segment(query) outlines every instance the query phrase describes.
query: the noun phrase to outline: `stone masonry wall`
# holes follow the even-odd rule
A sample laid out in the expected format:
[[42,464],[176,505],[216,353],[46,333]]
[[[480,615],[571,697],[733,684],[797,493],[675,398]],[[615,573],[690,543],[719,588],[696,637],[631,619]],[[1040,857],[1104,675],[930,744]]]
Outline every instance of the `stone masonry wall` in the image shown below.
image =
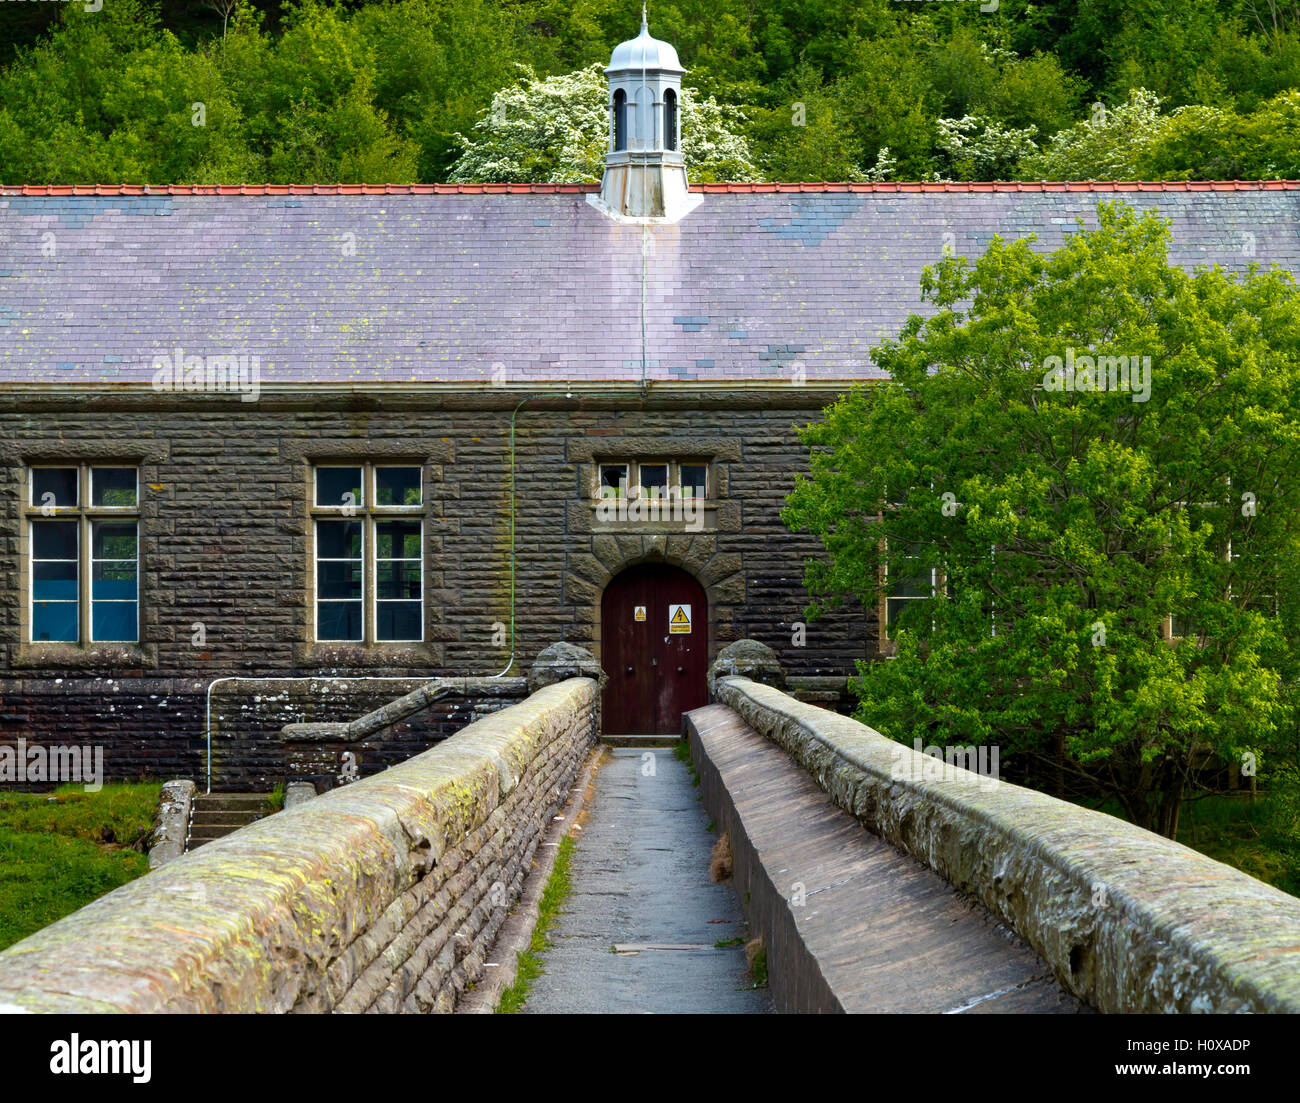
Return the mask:
[[1109,1013],[1300,1012],[1300,900],[1176,843],[1115,818],[953,766],[944,777],[933,777],[935,760],[892,741],[857,721],[798,701],[775,688],[740,677],[719,677],[714,683],[714,697],[800,762],[832,799],[869,829],[916,857],[1017,931],[1050,965],[1064,988],[1098,1009]]
[[0,953],[0,1003],[42,1012],[449,1012],[464,989],[481,976],[486,955],[530,867],[533,854],[595,742],[599,699],[595,680],[577,677],[540,689],[525,701],[494,713],[412,760],[265,819],[151,872]]
[[[9,682],[0,706],[0,745],[16,746],[19,738],[41,743],[105,745],[104,766],[108,779],[132,781],[154,778],[190,778],[204,784],[207,770],[205,680],[141,678],[61,679],[29,675]],[[285,756],[279,733],[285,723],[349,721],[424,683],[424,679],[366,682],[346,679],[265,683],[243,682],[219,684],[212,694],[213,791],[266,791],[285,778]],[[522,678],[507,679],[499,692],[446,698],[371,743],[360,772],[370,774],[411,757],[484,715],[524,696]],[[38,790],[52,788],[54,782],[11,786]]]
[[[875,611],[847,610],[808,625],[806,647],[792,645],[793,623],[804,618],[803,568],[816,545],[785,530],[778,513],[806,457],[792,426],[816,419],[835,392],[811,387],[695,392],[666,388],[605,398],[395,388],[363,392],[265,389],[256,404],[221,395],[156,395],[149,391],[14,390],[0,394],[0,742],[102,742],[109,778],[195,776],[203,761],[203,687],[217,677],[345,675],[467,676],[497,674],[509,662],[510,584],[510,421],[516,408],[516,663],[510,674],[520,674],[541,647],[559,638],[600,651],[600,593],[615,573],[636,562],[663,561],[684,567],[700,580],[709,596],[709,657],[731,640],[752,636],[775,647],[792,677],[851,675],[856,660],[874,653]],[[25,643],[26,569],[25,475],[28,464],[76,462],[139,464],[141,492],[141,643],[90,648]],[[425,643],[363,647],[312,642],[309,483],[314,462],[420,463],[425,481]],[[602,525],[594,519],[588,481],[601,458],[649,455],[709,461],[717,497],[700,532],[643,524]],[[214,740],[221,764],[216,788],[246,788],[274,778],[275,732],[286,721],[354,717],[391,693],[385,686],[340,694],[335,711],[314,688],[300,709],[272,685],[226,697]],[[195,646],[195,624],[204,625],[203,643]]]

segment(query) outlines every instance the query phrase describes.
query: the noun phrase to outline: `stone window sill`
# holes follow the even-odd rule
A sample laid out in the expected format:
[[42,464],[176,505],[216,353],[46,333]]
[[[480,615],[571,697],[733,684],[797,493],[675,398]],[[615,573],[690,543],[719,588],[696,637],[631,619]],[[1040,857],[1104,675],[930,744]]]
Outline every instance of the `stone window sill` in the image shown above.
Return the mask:
[[610,515],[611,511],[597,500],[590,499],[570,503],[570,529],[575,532],[635,535],[670,534],[692,535],[736,532],[740,531],[740,507],[738,502],[707,500],[699,511],[689,520],[679,514],[675,516],[669,510],[667,516],[651,517],[637,517],[634,512],[626,516]]
[[[593,532],[641,533],[646,532],[690,533],[713,532],[717,530],[718,504],[714,500],[695,507],[691,519],[687,520],[679,510],[668,507],[652,511],[652,506],[634,501],[625,504],[626,516],[618,515],[617,507],[612,508],[606,503],[591,501]],[[643,508],[647,514],[637,517]]]
[[368,644],[341,642],[313,642],[295,645],[295,663],[302,668],[401,668],[440,667],[442,659],[441,647],[430,643],[392,642]]
[[11,667],[30,669],[42,668],[65,669],[140,669],[157,666],[156,644],[100,643],[83,645],[68,643],[36,642],[17,645],[11,652]]

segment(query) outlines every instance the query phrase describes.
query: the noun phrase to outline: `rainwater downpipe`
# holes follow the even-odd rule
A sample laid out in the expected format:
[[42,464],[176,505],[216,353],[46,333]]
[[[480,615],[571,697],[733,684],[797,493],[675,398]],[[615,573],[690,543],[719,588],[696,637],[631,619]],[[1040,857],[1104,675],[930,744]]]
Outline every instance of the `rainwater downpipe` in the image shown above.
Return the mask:
[[206,766],[206,793],[211,794],[212,774],[212,742],[211,709],[212,689],[223,682],[243,681],[261,684],[287,682],[346,681],[350,682],[419,681],[419,677],[385,676],[306,676],[248,677],[235,675],[217,678],[208,684],[206,691],[205,722]]
[[[524,405],[537,398],[558,396],[560,391],[526,396],[514,409],[511,416],[509,440],[510,495],[509,541],[510,545],[510,657],[504,669],[488,678],[502,679],[514,665],[516,657],[516,462],[515,438],[517,415]],[[407,676],[303,676],[249,677],[236,675],[220,677],[208,683],[205,694],[206,792],[211,794],[212,774],[212,739],[211,706],[213,688],[223,683],[242,681],[258,684],[329,681],[364,682],[412,681],[420,679]],[[644,349],[644,256],[643,252],[642,327],[642,391],[646,386],[644,375],[645,362]],[[621,392],[586,392],[579,397],[625,397]],[[572,389],[563,392],[566,398],[572,397]],[[469,677],[473,675],[453,675],[458,678]]]
[[650,229],[649,223],[644,223],[642,231],[641,267],[640,307],[641,339],[641,388],[643,396],[647,388],[646,315],[647,256],[648,252]]

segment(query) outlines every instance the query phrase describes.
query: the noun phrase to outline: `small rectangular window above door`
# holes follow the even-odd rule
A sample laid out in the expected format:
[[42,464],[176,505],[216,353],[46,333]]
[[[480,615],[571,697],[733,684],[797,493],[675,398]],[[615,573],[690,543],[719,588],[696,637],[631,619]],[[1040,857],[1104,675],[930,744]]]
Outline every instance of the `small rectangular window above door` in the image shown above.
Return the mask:
[[652,500],[667,499],[669,490],[669,465],[665,463],[639,463],[638,496]]
[[603,499],[611,498],[620,499],[627,497],[629,488],[629,464],[604,464],[600,465],[598,496]]
[[709,497],[708,464],[699,462],[646,459],[599,463],[595,495],[596,499],[619,498],[657,500],[684,498],[705,499]]

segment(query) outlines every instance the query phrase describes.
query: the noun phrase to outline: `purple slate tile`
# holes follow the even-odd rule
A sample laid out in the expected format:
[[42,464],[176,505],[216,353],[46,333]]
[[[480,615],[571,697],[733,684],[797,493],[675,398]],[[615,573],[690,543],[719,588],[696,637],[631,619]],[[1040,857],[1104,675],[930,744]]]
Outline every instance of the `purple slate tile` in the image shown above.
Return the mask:
[[[580,196],[557,194],[419,196],[171,197],[0,197],[0,273],[5,271],[0,331],[0,380],[46,380],[60,383],[151,379],[153,355],[179,345],[194,353],[257,355],[267,380],[484,382],[496,362],[529,381],[576,378],[636,380],[641,376],[641,228],[609,223]],[[646,304],[646,372],[657,378],[688,378],[658,365],[694,364],[712,379],[777,378],[796,359],[812,379],[878,378],[868,350],[897,331],[910,314],[928,312],[917,294],[921,269],[942,257],[946,233],[961,256],[975,257],[996,233],[1007,239],[1038,234],[1037,249],[1057,249],[1082,219],[1093,227],[1097,202],[1117,198],[1172,219],[1172,260],[1186,267],[1211,262],[1241,272],[1252,262],[1300,273],[1300,194],[1246,190],[1238,192],[1100,193],[708,194],[701,206],[675,227],[653,227]],[[725,358],[701,359],[699,332],[708,325],[731,341]],[[56,234],[58,261],[42,256],[41,234]]]

